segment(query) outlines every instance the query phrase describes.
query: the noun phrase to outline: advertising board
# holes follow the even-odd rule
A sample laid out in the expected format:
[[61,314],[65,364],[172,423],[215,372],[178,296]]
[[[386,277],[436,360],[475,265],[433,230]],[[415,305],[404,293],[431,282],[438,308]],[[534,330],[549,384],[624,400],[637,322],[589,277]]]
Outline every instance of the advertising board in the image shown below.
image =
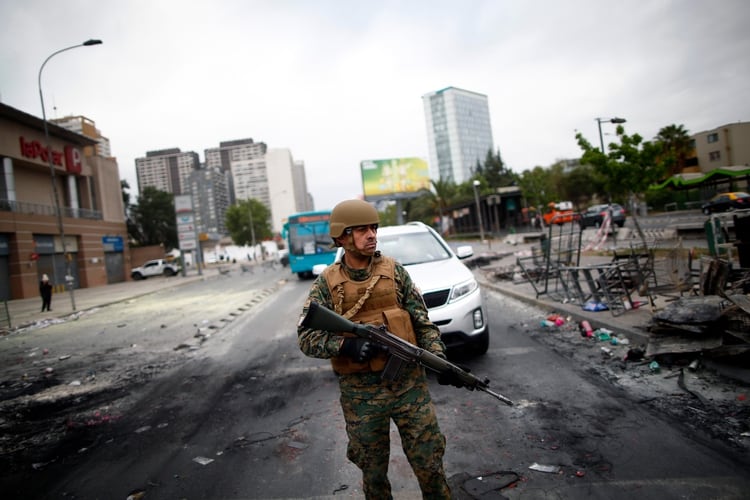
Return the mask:
[[368,201],[374,201],[386,199],[410,198],[420,191],[430,189],[429,168],[426,160],[420,158],[412,157],[410,158],[401,158],[374,160],[365,160],[360,163],[364,197]]

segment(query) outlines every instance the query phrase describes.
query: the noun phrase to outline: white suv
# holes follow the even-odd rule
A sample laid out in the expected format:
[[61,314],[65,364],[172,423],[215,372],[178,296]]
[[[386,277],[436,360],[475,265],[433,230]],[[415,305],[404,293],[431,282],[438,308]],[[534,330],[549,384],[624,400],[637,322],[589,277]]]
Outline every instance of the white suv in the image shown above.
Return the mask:
[[473,250],[471,246],[458,247],[455,254],[440,235],[430,227],[420,222],[413,222],[404,225],[381,227],[377,231],[378,248],[383,254],[394,258],[404,266],[421,292],[429,311],[430,320],[440,328],[442,340],[451,351],[465,346],[472,354],[485,354],[489,345],[489,330],[486,313],[479,284],[465,264],[459,260],[473,256]]

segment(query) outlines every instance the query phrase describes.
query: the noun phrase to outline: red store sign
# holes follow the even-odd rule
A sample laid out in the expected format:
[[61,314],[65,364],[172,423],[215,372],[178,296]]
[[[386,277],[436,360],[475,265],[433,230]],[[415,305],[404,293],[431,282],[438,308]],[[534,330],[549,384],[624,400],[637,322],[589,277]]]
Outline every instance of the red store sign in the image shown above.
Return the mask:
[[48,162],[51,153],[52,164],[56,166],[64,167],[66,171],[71,174],[80,174],[82,169],[82,156],[80,150],[70,146],[65,146],[63,152],[55,151],[50,148],[44,147],[38,140],[26,141],[23,136],[19,137],[21,157]]

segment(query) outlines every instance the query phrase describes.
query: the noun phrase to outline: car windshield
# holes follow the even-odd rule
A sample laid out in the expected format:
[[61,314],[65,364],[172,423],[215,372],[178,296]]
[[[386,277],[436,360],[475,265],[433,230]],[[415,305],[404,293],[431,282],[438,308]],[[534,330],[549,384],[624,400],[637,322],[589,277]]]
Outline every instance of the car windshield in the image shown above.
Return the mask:
[[378,248],[384,255],[389,256],[395,259],[403,265],[409,265],[447,259],[451,257],[448,251],[434,236],[428,232],[420,232],[418,233],[407,233],[388,235],[378,234]]

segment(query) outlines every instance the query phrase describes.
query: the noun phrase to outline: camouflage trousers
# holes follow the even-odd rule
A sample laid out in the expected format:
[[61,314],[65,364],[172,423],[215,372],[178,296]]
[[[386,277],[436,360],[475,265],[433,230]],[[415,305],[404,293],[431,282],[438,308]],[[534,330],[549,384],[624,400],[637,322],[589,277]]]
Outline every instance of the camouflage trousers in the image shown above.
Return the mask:
[[390,451],[390,419],[394,421],[400,435],[404,452],[416,476],[424,499],[450,499],[451,495],[445,475],[442,461],[445,449],[445,438],[440,430],[423,372],[419,369],[415,378],[403,377],[411,380],[406,386],[394,387],[380,381],[379,376],[363,384],[362,381],[377,374],[347,375],[340,378],[341,402],[349,439],[347,457],[362,470],[365,497],[369,500],[392,499],[391,486],[387,476]]

